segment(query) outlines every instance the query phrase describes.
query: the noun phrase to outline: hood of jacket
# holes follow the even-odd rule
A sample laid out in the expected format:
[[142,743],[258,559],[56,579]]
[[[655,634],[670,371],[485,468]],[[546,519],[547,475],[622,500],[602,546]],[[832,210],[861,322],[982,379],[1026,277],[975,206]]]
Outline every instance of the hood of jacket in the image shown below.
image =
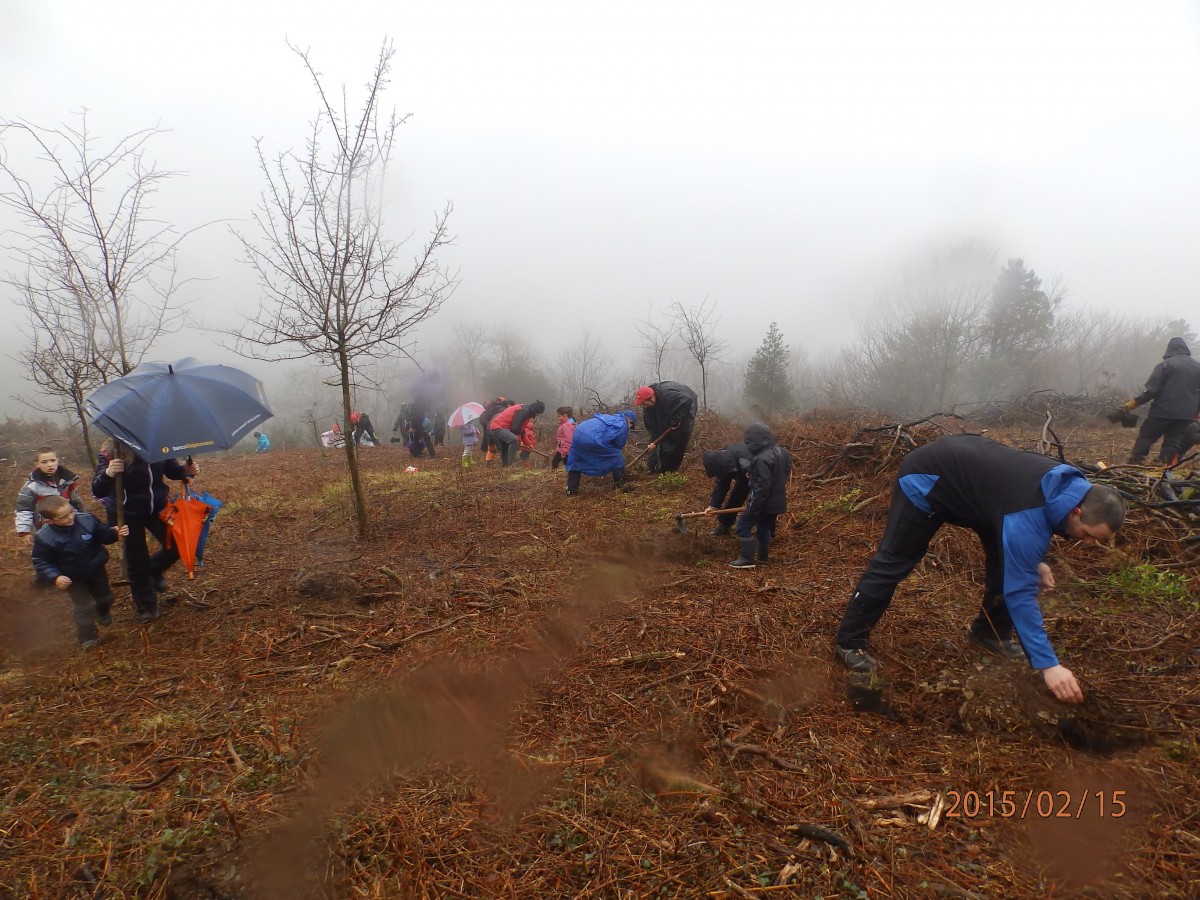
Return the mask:
[[732,444],[724,448],[704,452],[702,457],[705,474],[712,479],[736,474],[740,471],[744,472],[748,468],[749,460],[749,452],[746,446],[741,444]]
[[754,423],[747,428],[744,434],[744,440],[747,448],[751,454],[757,454],[776,443],[773,433],[764,423]]
[[1174,337],[1168,343],[1166,351],[1162,358],[1167,359],[1174,356],[1182,355],[1191,356],[1190,349],[1182,337]]

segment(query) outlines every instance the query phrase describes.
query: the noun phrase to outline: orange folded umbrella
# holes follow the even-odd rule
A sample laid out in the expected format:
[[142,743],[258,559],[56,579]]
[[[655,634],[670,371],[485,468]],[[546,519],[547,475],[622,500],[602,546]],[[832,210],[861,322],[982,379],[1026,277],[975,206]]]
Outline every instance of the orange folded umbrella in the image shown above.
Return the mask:
[[196,561],[196,552],[210,509],[209,505],[194,497],[185,495],[173,501],[165,507],[160,516],[167,525],[167,547],[175,546],[188,573],[189,580],[193,578]]

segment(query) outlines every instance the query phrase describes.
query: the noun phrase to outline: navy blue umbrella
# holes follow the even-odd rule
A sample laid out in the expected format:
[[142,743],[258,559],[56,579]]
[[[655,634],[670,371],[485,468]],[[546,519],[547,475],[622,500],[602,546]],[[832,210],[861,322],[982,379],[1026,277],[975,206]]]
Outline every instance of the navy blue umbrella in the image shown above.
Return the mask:
[[261,382],[235,367],[202,363],[191,357],[170,363],[148,362],[95,390],[85,402],[93,426],[132,448],[140,457],[149,462],[231,448],[258,424],[272,417]]

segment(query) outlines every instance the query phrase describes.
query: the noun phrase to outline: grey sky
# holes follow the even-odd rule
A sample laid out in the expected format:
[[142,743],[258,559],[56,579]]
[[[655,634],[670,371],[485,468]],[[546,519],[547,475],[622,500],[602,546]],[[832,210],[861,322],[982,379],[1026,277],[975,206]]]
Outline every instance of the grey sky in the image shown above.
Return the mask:
[[[1003,256],[1020,256],[1046,280],[1060,274],[1071,290],[1070,305],[1185,317],[1200,325],[1193,301],[1200,274],[1200,18],[1195,4],[1182,2],[645,2],[322,2],[95,3],[0,0],[0,115],[52,127],[87,106],[91,130],[110,140],[155,123],[172,130],[150,146],[161,166],[188,173],[162,192],[157,211],[184,229],[214,219],[245,220],[261,188],[252,139],[262,137],[269,152],[300,144],[316,107],[311,84],[284,39],[309,48],[328,85],[346,84],[356,98],[386,35],[399,50],[387,103],[414,115],[403,130],[386,213],[396,235],[425,232],[436,210],[451,201],[457,245],[447,258],[463,275],[457,295],[421,336],[423,347],[439,344],[457,317],[524,324],[540,342],[575,340],[586,323],[617,352],[637,342],[632,322],[650,306],[715,297],[730,341],[749,353],[776,319],[790,344],[814,352],[843,342],[902,264],[928,249],[971,236],[993,241]],[[257,298],[256,287],[233,239],[218,225],[185,244],[182,275],[203,280],[190,289],[208,321],[227,321]],[[211,339],[200,334],[186,347],[207,356]],[[178,355],[186,345],[172,340],[161,356]]]

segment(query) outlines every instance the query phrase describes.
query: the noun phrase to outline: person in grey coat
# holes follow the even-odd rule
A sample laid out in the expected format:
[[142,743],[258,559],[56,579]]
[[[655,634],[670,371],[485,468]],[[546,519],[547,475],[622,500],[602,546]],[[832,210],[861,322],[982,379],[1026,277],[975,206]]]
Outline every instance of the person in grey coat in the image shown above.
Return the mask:
[[1132,464],[1142,464],[1156,440],[1163,439],[1158,456],[1158,462],[1172,464],[1177,461],[1186,430],[1200,412],[1200,362],[1193,358],[1184,338],[1174,337],[1169,342],[1162,360],[1153,370],[1142,393],[1125,403],[1125,409],[1131,411],[1149,401],[1150,411],[1142,423],[1128,460]]

